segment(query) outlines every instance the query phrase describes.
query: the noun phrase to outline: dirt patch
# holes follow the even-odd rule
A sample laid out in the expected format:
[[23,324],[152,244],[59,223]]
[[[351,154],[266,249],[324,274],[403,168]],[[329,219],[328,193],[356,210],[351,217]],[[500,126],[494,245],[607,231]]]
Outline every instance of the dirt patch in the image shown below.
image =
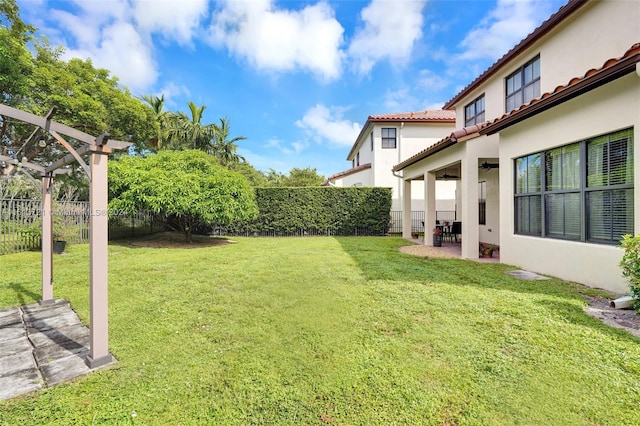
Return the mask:
[[436,258],[460,258],[456,255],[437,248],[420,244],[416,244],[414,245],[409,245],[400,247],[400,252],[413,255],[425,257]]
[[609,306],[611,300],[603,297],[599,297],[585,296],[589,306],[584,307],[584,311],[589,315],[596,318],[609,325],[618,328],[626,330],[635,336],[640,337],[640,314],[636,311],[632,309],[614,309]]
[[184,235],[173,232],[164,232],[133,239],[124,240],[123,242],[127,245],[134,247],[157,248],[177,248],[181,249],[223,246],[236,242],[227,238],[221,237],[198,235],[193,235],[192,242],[187,242]]

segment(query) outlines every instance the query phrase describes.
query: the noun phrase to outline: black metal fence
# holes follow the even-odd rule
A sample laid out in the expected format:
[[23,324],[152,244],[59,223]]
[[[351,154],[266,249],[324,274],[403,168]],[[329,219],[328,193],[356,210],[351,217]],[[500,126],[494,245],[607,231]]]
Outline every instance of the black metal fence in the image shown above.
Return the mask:
[[[41,224],[42,204],[41,200],[10,199],[0,199],[0,255],[28,250],[41,248]],[[89,202],[56,202],[54,208],[54,238],[62,239],[70,243],[85,243],[89,241],[89,231],[90,213]],[[140,212],[134,215],[119,215],[109,217],[109,239],[125,238],[150,234],[164,230],[163,226],[154,223],[152,213]],[[207,233],[218,235],[232,236],[277,237],[330,236],[347,235],[331,229],[320,231],[314,229],[302,228],[291,232],[265,231],[260,232],[232,230],[233,227],[213,226]],[[411,211],[411,232],[424,232],[424,211]],[[390,234],[402,234],[402,211],[391,211]],[[455,211],[436,211],[436,217],[440,222],[456,220]],[[348,235],[358,236],[379,235],[379,232],[362,227],[351,230]]]
[[[41,248],[42,212],[42,200],[22,199],[0,199],[0,255],[22,251],[37,249]],[[54,239],[64,240],[70,243],[85,243],[89,241],[90,208],[88,202],[76,201],[69,202],[55,202],[53,210],[54,234]],[[115,216],[109,217],[109,239],[130,237],[159,231],[163,228],[153,224],[152,215],[146,212],[140,212],[134,215]]]
[[[425,216],[424,211],[411,211],[411,232],[424,232],[424,220]],[[391,224],[389,232],[390,234],[402,233],[403,222],[402,211],[391,211]],[[436,211],[436,220],[441,223],[445,221],[452,222],[456,220],[456,211]]]

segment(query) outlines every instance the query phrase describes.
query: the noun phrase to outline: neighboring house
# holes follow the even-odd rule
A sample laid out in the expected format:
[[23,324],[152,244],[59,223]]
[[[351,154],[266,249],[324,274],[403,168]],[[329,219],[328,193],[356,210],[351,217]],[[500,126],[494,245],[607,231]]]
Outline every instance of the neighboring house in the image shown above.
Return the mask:
[[[347,157],[352,166],[349,170],[337,173],[328,178],[324,185],[339,186],[364,186],[389,187],[393,189],[392,202],[392,210],[402,210],[400,202],[402,186],[392,172],[393,166],[441,139],[455,128],[456,115],[454,110],[427,110],[423,111],[386,114],[369,116]],[[423,210],[424,188],[423,183],[415,181],[412,186],[413,206],[415,210]],[[440,189],[442,202],[439,210],[454,210],[452,186],[444,186]]]
[[[622,235],[636,233],[640,228],[640,162],[634,162],[635,140],[640,124],[640,1],[570,1],[443,106],[456,109],[458,130],[412,157],[395,165],[393,170],[401,175],[406,195],[410,196],[412,180],[426,180],[425,229],[435,223],[435,178],[446,169],[461,177],[458,183],[460,197],[457,206],[462,223],[462,257],[477,258],[479,242],[500,244],[500,261],[533,271],[622,293],[629,289],[618,265],[624,252],[618,245]],[[433,243],[428,233],[424,244]],[[409,237],[409,230],[403,228],[403,235]]]

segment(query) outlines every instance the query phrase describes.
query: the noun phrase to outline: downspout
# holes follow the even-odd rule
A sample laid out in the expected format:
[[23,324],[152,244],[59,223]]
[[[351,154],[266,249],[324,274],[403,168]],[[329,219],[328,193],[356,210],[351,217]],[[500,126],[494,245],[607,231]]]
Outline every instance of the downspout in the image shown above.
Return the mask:
[[[398,155],[397,164],[400,164],[402,161],[402,157],[401,153],[402,149],[402,130],[404,126],[404,121],[400,122],[400,128],[398,140]],[[403,181],[401,180],[398,184],[398,192],[400,201],[404,196],[404,194],[402,191],[402,187]]]

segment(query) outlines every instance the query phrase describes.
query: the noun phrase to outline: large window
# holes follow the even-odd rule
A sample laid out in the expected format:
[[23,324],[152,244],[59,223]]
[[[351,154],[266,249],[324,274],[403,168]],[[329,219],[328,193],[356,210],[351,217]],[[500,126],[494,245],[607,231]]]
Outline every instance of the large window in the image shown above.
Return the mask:
[[481,123],[485,121],[485,99],[484,94],[466,106],[465,107],[465,126],[470,126],[476,124]]
[[382,149],[396,149],[396,128],[382,128]]
[[507,113],[529,102],[540,95],[540,57],[536,58],[524,65],[506,79],[506,103],[505,107]]
[[634,234],[633,181],[633,131],[629,129],[515,159],[516,174],[515,179],[515,233],[590,242],[618,244],[623,234]]

